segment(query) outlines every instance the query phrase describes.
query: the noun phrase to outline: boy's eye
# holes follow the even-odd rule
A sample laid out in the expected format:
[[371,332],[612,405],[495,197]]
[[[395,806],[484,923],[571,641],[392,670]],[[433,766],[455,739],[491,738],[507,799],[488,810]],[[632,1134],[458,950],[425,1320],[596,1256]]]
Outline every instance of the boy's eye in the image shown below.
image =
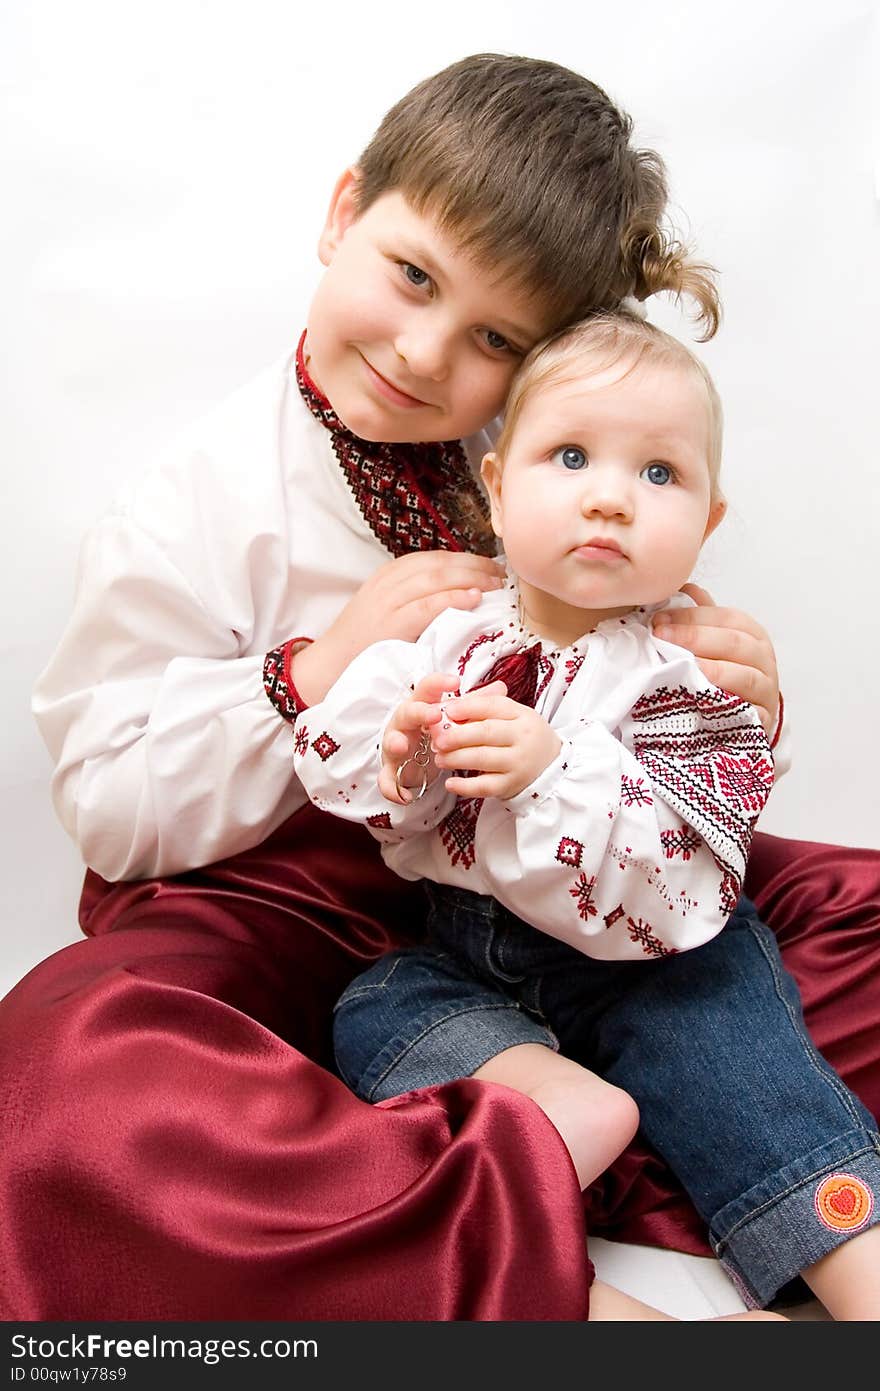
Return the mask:
[[555,452],[553,459],[559,462],[566,468],[570,470],[579,470],[587,466],[588,460],[584,451],[578,447],[572,446],[565,446]]
[[642,471],[641,476],[651,483],[660,486],[664,485],[672,481],[672,473],[669,467],[664,464],[654,463],[647,466]]
[[490,348],[496,351],[514,351],[513,347],[504,336],[492,330],[485,330],[485,341]]
[[402,266],[405,276],[412,285],[418,288],[421,288],[430,283],[430,278],[426,272],[419,267],[411,263],[403,262]]

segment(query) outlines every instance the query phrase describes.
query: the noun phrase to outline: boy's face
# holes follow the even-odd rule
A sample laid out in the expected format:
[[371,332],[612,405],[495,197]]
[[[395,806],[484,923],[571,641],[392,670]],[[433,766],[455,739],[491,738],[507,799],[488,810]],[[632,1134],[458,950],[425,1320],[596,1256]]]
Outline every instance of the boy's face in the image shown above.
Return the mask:
[[308,371],[348,428],[364,439],[390,442],[422,442],[462,438],[479,430],[501,411],[512,376],[522,357],[547,328],[538,306],[462,253],[430,216],[417,214],[400,191],[384,193],[359,218],[355,214],[356,173],[348,170],[337,186],[318,251],[326,269],[307,316]]
[[705,386],[696,374],[676,366],[644,362],[628,371],[628,362],[592,372],[587,361],[581,376],[539,387],[526,399],[503,464],[494,454],[484,459],[483,473],[492,501],[493,524],[520,585],[527,613],[535,625],[559,642],[570,642],[602,620],[665,599],[687,582],[703,541],[723,517],[725,503],[712,499],[708,466],[710,411]]

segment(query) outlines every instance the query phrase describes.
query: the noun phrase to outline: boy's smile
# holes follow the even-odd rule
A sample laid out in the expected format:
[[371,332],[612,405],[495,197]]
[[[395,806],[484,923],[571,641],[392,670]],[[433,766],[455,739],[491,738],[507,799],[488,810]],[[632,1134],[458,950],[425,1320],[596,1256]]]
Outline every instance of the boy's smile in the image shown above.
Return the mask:
[[417,213],[399,190],[383,194],[360,216],[356,216],[356,172],[348,170],[337,185],[318,251],[327,268],[313,299],[308,318],[307,347],[309,373],[349,429],[362,438],[392,443],[446,440],[471,436],[501,412],[512,376],[524,354],[550,326],[536,302],[475,261],[456,245],[454,234],[441,232],[432,216]]
[[713,492],[709,471],[709,405],[705,386],[695,371],[655,362],[598,367],[588,359],[565,378],[536,388],[523,404],[504,461],[490,453],[482,469],[492,502],[493,524],[518,581],[526,612],[535,630],[566,646],[600,621],[667,599],[687,581],[703,542],[722,518],[725,505]]

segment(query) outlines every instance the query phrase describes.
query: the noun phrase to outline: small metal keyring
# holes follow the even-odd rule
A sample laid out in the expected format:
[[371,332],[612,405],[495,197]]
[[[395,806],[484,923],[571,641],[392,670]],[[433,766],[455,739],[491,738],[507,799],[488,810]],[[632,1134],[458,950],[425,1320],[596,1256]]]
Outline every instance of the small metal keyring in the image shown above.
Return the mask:
[[[431,759],[430,736],[427,731],[422,731],[416,752],[398,766],[395,776],[397,790],[402,800],[406,801],[405,792],[411,794],[411,800],[418,800],[424,795],[428,785],[428,769]],[[412,764],[420,768],[422,775],[421,785],[418,789],[406,787],[401,782],[406,769]]]

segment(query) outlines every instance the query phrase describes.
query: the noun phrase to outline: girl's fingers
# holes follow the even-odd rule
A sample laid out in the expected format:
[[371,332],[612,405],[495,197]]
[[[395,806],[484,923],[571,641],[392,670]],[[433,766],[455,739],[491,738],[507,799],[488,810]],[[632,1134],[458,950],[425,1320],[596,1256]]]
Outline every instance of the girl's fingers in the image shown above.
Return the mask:
[[410,738],[399,729],[389,728],[386,732],[383,744],[383,751],[391,758],[401,758],[405,757],[410,747]]
[[482,746],[498,748],[509,747],[514,743],[516,735],[515,722],[510,719],[492,719],[488,720],[473,720],[466,723],[447,722],[441,721],[440,726],[432,729],[432,747],[444,754],[461,749],[467,750]]
[[406,801],[398,792],[395,774],[397,764],[391,765],[383,762],[377,781],[378,788],[384,798],[395,805],[405,805]]
[[485,773],[472,778],[449,777],[446,781],[446,790],[458,797],[464,798],[481,798],[498,796],[502,795],[503,779],[497,774]]
[[460,679],[457,675],[446,673],[431,673],[416,684],[413,694],[413,700],[435,704],[445,693],[458,690]]
[[481,772],[502,772],[508,769],[510,762],[509,749],[496,746],[475,746],[448,751],[435,755],[436,767],[443,769],[475,769]]
[[437,722],[441,716],[439,705],[423,701],[409,700],[400,705],[392,718],[392,722],[388,727],[386,734],[402,731],[410,733],[420,730]]
[[499,681],[485,688],[465,694],[445,703],[445,707],[450,720],[454,723],[467,722],[492,718],[501,719],[514,719],[522,712],[522,706],[506,697],[506,685]]

